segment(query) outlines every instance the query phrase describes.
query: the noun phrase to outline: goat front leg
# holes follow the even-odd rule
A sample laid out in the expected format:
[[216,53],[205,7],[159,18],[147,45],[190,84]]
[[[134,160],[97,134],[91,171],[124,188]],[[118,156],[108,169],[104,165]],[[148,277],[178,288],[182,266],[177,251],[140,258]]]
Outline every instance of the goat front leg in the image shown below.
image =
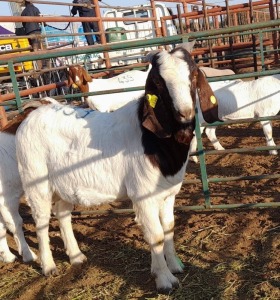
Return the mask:
[[164,201],[164,205],[160,208],[160,218],[163,230],[164,230],[164,253],[168,268],[173,273],[182,273],[183,271],[184,265],[176,254],[175,248],[174,245],[174,224],[175,226],[174,217],[174,208],[175,196],[170,196]]
[[208,138],[209,139],[216,150],[225,150],[223,146],[221,145],[216,136],[216,127],[207,127],[205,131],[206,134]]
[[[266,140],[267,144],[267,146],[276,146],[276,145],[273,139],[272,132],[272,125],[271,121],[262,121],[259,123],[261,123]],[[268,152],[272,155],[277,155],[278,153],[278,151],[276,150],[271,150]]]
[[53,207],[53,211],[56,217],[58,218],[60,226],[61,234],[63,240],[67,255],[69,256],[70,262],[73,265],[77,265],[81,264],[87,260],[86,256],[81,252],[78,246],[78,244],[74,235],[71,220],[71,213],[73,209],[73,204],[67,202],[62,200],[57,200],[59,201],[56,201]]
[[167,265],[164,255],[164,240],[165,242],[164,232],[162,226],[160,222],[158,205],[160,204],[155,200],[151,199],[152,200],[142,200],[138,202],[134,203],[134,207],[136,215],[136,220],[141,226],[143,230],[144,236],[151,249],[151,272],[155,279],[157,290],[161,293],[169,293],[174,287],[178,287],[179,283],[177,278],[171,273]]

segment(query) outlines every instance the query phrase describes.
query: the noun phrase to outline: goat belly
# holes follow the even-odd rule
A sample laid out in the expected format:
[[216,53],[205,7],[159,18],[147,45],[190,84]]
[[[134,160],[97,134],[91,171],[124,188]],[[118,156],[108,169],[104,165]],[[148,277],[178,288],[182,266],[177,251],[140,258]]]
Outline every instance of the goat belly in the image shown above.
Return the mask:
[[81,205],[89,206],[94,205],[98,205],[115,201],[118,197],[114,194],[109,194],[105,192],[95,190],[91,188],[86,188],[82,187],[84,188],[79,188],[77,189],[75,194],[78,204]]

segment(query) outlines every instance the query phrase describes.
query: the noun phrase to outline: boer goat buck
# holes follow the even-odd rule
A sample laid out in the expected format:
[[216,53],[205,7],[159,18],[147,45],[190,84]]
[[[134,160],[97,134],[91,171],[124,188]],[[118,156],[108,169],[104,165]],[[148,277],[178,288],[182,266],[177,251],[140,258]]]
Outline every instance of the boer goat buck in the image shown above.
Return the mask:
[[161,292],[169,292],[178,285],[178,280],[172,273],[182,272],[182,265],[176,256],[173,239],[174,231],[174,220],[173,209],[175,196],[179,191],[184,177],[189,154],[189,149],[195,125],[196,90],[200,96],[200,105],[206,120],[211,123],[218,120],[216,100],[209,85],[186,49],[188,45],[183,45],[170,51],[151,53],[146,58],[153,64],[146,82],[144,95],[111,113],[102,113],[98,111],[87,111],[80,108],[67,107],[57,104],[52,104],[42,107],[31,113],[18,129],[16,138],[19,169],[27,199],[31,207],[37,230],[42,268],[45,275],[56,274],[57,270],[49,245],[48,231],[51,209],[60,222],[61,235],[71,264],[80,264],[87,259],[81,252],[73,233],[71,222],[71,212],[74,204],[87,206],[111,202],[117,199],[131,199],[138,223],[142,226],[145,238],[151,249],[151,271],[155,278],[157,289]]

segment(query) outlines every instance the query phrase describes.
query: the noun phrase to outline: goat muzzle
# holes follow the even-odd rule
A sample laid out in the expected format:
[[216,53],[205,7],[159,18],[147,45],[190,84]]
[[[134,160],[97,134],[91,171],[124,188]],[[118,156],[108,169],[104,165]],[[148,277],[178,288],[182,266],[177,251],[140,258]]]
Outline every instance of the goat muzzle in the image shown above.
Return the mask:
[[192,130],[188,128],[186,129],[181,129],[175,133],[175,140],[179,143],[186,144],[186,145],[190,144],[194,135]]
[[193,110],[187,109],[189,110],[183,111],[177,111],[175,116],[178,122],[182,123],[183,124],[189,123],[194,117],[195,115],[195,111]]

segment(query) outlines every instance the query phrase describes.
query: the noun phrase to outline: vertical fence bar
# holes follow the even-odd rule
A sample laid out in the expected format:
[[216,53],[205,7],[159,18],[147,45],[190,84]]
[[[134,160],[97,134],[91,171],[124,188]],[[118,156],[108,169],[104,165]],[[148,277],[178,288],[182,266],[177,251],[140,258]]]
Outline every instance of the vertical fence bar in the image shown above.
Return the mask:
[[260,31],[259,33],[260,49],[261,63],[263,72],[265,69],[265,62],[263,44],[263,31]]
[[13,90],[15,94],[16,100],[16,104],[18,109],[20,113],[23,111],[22,108],[22,104],[20,95],[17,82],[15,73],[13,63],[12,61],[8,61],[8,66],[12,82],[13,88]]
[[211,208],[210,194],[206,166],[205,157],[205,153],[203,147],[202,139],[201,135],[200,126],[198,115],[198,111],[196,107],[196,118],[195,133],[197,140],[197,146],[199,159],[200,163],[200,167],[202,184],[203,192],[205,200],[205,207],[206,209]]

